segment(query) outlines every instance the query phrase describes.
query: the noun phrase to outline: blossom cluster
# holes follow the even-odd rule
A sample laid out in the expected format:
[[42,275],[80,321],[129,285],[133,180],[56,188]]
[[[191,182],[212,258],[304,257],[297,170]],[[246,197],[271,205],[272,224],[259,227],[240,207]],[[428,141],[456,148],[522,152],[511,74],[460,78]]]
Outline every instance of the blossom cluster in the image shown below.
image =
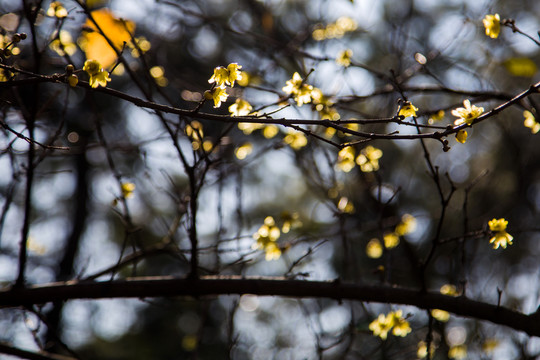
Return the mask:
[[397,311],[388,313],[387,315],[383,314],[379,314],[377,318],[369,324],[369,329],[372,331],[374,336],[379,336],[381,339],[386,340],[389,332],[391,331],[394,336],[399,336],[404,337],[411,332],[411,328],[409,323],[402,315],[402,310],[397,310]]

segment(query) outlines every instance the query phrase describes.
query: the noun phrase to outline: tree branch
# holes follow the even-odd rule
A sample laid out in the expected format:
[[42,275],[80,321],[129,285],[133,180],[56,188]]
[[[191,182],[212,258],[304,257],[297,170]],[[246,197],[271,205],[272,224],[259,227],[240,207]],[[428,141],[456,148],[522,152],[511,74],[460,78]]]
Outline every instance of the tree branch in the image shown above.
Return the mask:
[[28,306],[50,302],[77,299],[132,298],[187,296],[208,296],[242,294],[251,294],[263,296],[281,296],[299,298],[329,298],[339,300],[350,300],[411,305],[423,309],[442,309],[461,316],[485,320],[536,336],[540,337],[540,324],[536,316],[523,314],[503,307],[462,297],[453,297],[435,293],[397,287],[360,285],[335,281],[315,281],[289,280],[285,278],[242,277],[238,276],[206,276],[200,278],[146,277],[132,278],[125,280],[101,282],[83,282],[73,281],[36,285],[25,288],[14,288],[0,291],[0,307]]

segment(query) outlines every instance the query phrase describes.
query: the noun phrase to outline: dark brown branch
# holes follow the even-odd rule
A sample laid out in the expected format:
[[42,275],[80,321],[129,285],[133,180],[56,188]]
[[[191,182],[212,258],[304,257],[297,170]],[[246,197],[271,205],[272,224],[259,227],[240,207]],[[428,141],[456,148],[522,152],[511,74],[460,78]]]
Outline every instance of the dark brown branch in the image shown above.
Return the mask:
[[532,336],[540,336],[540,321],[533,315],[528,315],[495,305],[462,297],[452,297],[440,294],[390,286],[370,286],[345,283],[338,281],[314,281],[288,280],[284,278],[245,278],[237,276],[205,276],[207,277],[182,279],[170,277],[142,277],[118,281],[98,282],[80,282],[74,281],[32,286],[25,288],[14,288],[0,291],[0,307],[28,306],[36,304],[77,299],[132,298],[187,296],[199,297],[204,296],[251,294],[262,296],[281,296],[299,298],[329,298],[339,300],[350,300],[411,305],[423,309],[442,309],[457,315],[488,321],[524,332]]

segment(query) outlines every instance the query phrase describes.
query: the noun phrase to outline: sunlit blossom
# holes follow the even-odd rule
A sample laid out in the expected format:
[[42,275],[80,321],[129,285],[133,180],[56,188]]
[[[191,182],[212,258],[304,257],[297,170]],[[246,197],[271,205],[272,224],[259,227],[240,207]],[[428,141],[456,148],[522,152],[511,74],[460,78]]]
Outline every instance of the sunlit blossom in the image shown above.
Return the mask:
[[360,166],[360,169],[364,172],[371,172],[379,170],[379,162],[378,160],[382,157],[383,153],[381,150],[370,145],[363,149],[359,155],[356,159],[356,163]]
[[400,109],[398,114],[399,116],[408,117],[416,117],[416,111],[418,111],[418,108],[414,106],[411,102],[407,101],[408,102],[404,102]]
[[230,114],[231,112],[231,116],[244,116],[249,115],[253,108],[249,102],[243,99],[239,98],[237,98],[234,104],[228,107]]
[[535,134],[539,132],[540,130],[540,123],[536,121],[536,119],[532,112],[526,110],[523,112],[524,120],[524,126],[529,128],[531,129],[531,133]]
[[500,18],[499,14],[497,14],[491,15],[489,14],[485,16],[483,20],[483,24],[485,29],[485,34],[491,38],[496,38],[499,36],[500,30]]
[[494,233],[492,238],[490,239],[490,243],[492,243],[494,249],[498,249],[499,247],[506,248],[508,245],[512,245],[513,236],[506,232],[507,224],[508,226],[508,221],[503,218],[498,219],[494,219],[488,222],[489,229]]
[[336,59],[336,63],[342,66],[346,67],[350,66],[351,62],[351,58],[353,54],[353,53],[351,49],[347,49],[342,51],[338,54],[338,55]]
[[457,108],[451,111],[453,116],[460,118],[454,122],[455,125],[460,125],[464,123],[471,125],[475,119],[479,117],[484,111],[484,107],[478,107],[474,105],[471,105],[470,100],[467,99],[463,101],[464,107]]
[[89,83],[92,88],[96,88],[99,86],[105,87],[108,81],[112,81],[111,80],[108,73],[104,70],[99,62],[95,60],[86,60],[83,67],[83,71],[87,72],[89,76]]

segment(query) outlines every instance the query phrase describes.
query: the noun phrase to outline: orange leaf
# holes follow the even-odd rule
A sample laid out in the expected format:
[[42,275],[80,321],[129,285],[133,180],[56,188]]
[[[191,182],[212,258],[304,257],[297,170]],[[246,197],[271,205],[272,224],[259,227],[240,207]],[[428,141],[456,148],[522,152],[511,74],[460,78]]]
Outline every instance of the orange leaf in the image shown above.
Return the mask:
[[[135,29],[135,24],[134,22],[116,18],[109,9],[104,8],[90,12],[92,17],[106,36],[118,51],[122,50],[124,43],[130,43],[132,35]],[[114,64],[117,58],[116,53],[106,40],[100,33],[98,29],[89,18],[83,27],[88,30],[83,32],[79,42],[88,59],[96,60],[100,62],[105,69]]]

